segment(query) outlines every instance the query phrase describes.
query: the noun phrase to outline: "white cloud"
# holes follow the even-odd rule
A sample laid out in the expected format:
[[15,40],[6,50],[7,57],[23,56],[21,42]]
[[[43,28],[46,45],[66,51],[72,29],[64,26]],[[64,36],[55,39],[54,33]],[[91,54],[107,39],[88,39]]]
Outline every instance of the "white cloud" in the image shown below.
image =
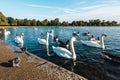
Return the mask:
[[106,6],[104,5],[94,5],[92,6],[87,6],[80,9],[85,10],[87,10],[94,9]]
[[31,4],[24,4],[25,6],[38,8],[48,8],[49,9],[54,7],[48,6],[39,5]]
[[[119,12],[120,6],[111,7],[113,6],[109,7],[102,7],[98,9],[96,9],[86,12],[79,13],[75,13],[71,15],[67,15],[64,17],[71,18],[73,20],[84,20],[97,19],[111,20],[116,20],[120,22],[120,18],[119,20],[120,16],[120,10]],[[64,18],[63,17],[63,19],[64,19]]]
[[75,3],[78,5],[82,5],[88,2],[85,1],[83,1]]
[[[41,8],[54,9],[56,13],[57,12],[62,11],[66,13],[74,12],[76,10],[67,8],[56,7],[43,5],[30,4],[23,4],[28,7]],[[57,10],[57,11],[56,12],[56,10]]]
[[96,3],[106,4],[110,4],[113,3],[111,4],[115,3],[115,4],[120,2],[120,0],[100,0],[95,2]]
[[[59,18],[61,22],[62,21],[66,21],[81,20],[89,20],[93,19],[110,20],[110,21],[112,20],[116,20],[120,22],[120,12],[119,8],[120,10],[120,5],[118,5],[120,1],[116,0],[111,0],[107,1],[101,0],[102,1],[97,1],[94,3],[102,3],[104,4],[99,4],[86,6],[82,7],[70,8],[62,8],[60,7],[46,6],[35,5],[31,4],[32,5],[27,4],[26,6],[33,7],[43,8],[54,9],[55,11],[56,16],[55,14],[54,16],[50,15],[51,16],[40,14],[42,15],[38,14],[39,15],[35,14],[37,15],[29,15],[34,18],[39,18],[43,20],[46,19],[50,20],[55,18]],[[64,12],[64,14],[59,14],[60,12]],[[85,2],[81,2],[82,5],[82,3],[84,4]]]

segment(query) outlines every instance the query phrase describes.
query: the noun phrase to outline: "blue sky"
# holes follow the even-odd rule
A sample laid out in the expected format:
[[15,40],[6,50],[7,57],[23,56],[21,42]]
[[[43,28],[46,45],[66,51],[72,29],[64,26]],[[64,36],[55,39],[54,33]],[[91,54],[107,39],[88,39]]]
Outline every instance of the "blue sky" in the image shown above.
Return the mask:
[[120,0],[0,0],[0,11],[4,13],[2,14],[5,14],[5,16],[10,17],[8,16],[15,18],[23,19],[24,18],[42,20],[46,19],[50,20],[52,19],[59,18],[61,22],[62,21],[68,21],[70,22],[74,20],[85,20],[98,19],[98,18],[102,20],[107,20],[112,21],[110,20],[115,20],[119,22],[120,22]]

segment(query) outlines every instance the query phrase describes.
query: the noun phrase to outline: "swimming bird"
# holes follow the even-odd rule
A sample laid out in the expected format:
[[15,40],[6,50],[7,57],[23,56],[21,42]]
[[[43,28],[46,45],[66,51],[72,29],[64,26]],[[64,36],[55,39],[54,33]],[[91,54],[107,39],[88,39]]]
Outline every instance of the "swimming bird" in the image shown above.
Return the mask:
[[17,35],[15,38],[15,41],[20,48],[23,48],[24,42],[23,37],[21,35]]
[[24,37],[24,33],[22,31],[20,35]]
[[78,32],[73,32],[73,36],[79,36],[81,34]]
[[37,31],[39,29],[35,27],[34,30]]
[[69,59],[73,59],[75,61],[76,60],[76,56],[74,48],[74,45],[73,45],[76,40],[75,36],[74,38],[73,36],[70,41],[70,44],[71,52],[65,48],[61,47],[57,47],[51,46],[53,47],[53,51],[60,57],[66,58]]
[[94,39],[96,40],[87,40],[85,41],[81,40],[81,43],[85,45],[93,47],[102,48],[104,51],[105,47],[104,42],[104,37],[108,37],[107,36],[106,34],[102,34],[101,37],[101,42],[100,40],[101,44],[100,45],[99,40]]
[[46,39],[38,38],[38,40],[39,44],[44,45],[49,45],[48,41],[49,37],[49,32],[47,32],[46,35]]
[[43,34],[45,33],[42,33],[40,35],[42,39],[45,35]]
[[59,38],[58,40],[58,36],[55,36],[54,39],[55,42],[58,42]]
[[54,30],[50,30],[52,31],[49,31],[49,35],[53,38],[51,39],[54,40]]
[[89,41],[93,36],[94,35],[90,34],[90,32],[85,33],[81,34],[84,36],[87,36]]
[[68,49],[69,45],[69,40],[68,40],[65,42],[64,42],[60,40],[58,40],[59,47],[63,47],[67,49]]
[[88,33],[84,33],[81,35],[86,36],[91,35],[90,32],[86,32]]
[[65,42],[61,40],[58,39],[58,36],[55,36],[54,39],[54,41],[58,43],[59,47],[63,47],[68,49],[69,45],[69,40],[68,40]]
[[5,29],[4,30],[4,34],[7,35],[11,34],[11,32]]
[[22,35],[18,34],[20,35],[17,34],[15,38],[15,42],[19,44],[23,44],[24,43],[23,40],[23,35],[21,34]]

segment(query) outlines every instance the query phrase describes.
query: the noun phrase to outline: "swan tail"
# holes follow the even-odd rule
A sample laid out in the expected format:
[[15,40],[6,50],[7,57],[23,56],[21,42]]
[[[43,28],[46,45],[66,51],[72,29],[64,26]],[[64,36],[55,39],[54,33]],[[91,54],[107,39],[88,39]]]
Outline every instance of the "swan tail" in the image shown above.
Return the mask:
[[56,49],[54,48],[56,47],[52,46],[53,49]]

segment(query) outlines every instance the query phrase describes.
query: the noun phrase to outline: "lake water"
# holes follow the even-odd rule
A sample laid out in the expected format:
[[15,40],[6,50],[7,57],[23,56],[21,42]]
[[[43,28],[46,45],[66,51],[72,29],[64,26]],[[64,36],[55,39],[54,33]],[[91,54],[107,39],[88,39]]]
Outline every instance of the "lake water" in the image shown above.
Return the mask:
[[[36,28],[32,27],[28,28],[6,28],[12,33],[9,35],[1,37],[3,39],[7,42],[16,46],[17,46],[15,42],[14,41],[16,34],[18,34],[22,32],[24,32],[24,47],[26,47],[28,51],[34,54],[52,62],[67,69],[85,77],[89,79],[90,80],[120,80],[120,63],[114,62],[108,59],[101,56],[101,50],[97,48],[90,47],[82,45],[80,41],[81,40],[86,40],[87,38],[86,36],[82,36],[82,33],[89,32],[94,35],[94,37],[102,36],[100,35],[103,33],[104,33],[108,35],[105,39],[105,41],[106,51],[114,54],[120,54],[120,27],[35,27]],[[78,32],[78,31],[80,32],[80,36],[78,37],[77,38],[78,41],[74,43],[75,50],[76,56],[77,54],[77,59],[74,66],[70,60],[67,60],[63,58],[58,57],[53,51],[52,46],[57,46],[57,43],[52,41],[50,36],[49,43],[49,52],[51,56],[49,58],[47,55],[47,51],[45,46],[41,45],[38,44],[37,38],[40,37],[40,33],[45,33],[50,30],[54,30],[54,34],[55,36],[57,35],[59,39],[64,41],[68,40],[72,37],[72,33],[75,31]]]

